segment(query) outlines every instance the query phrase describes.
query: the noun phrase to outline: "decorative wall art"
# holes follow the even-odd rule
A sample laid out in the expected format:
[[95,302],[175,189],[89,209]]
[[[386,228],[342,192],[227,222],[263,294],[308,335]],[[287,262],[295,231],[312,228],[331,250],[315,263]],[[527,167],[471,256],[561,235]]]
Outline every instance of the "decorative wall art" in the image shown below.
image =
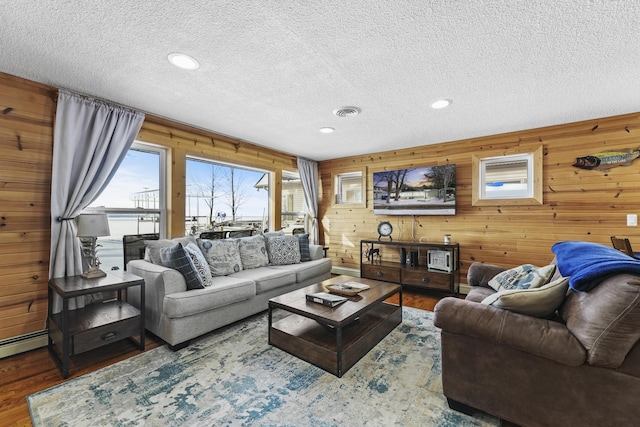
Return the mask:
[[640,157],[640,148],[636,150],[629,148],[616,151],[605,151],[594,154],[576,158],[576,162],[572,166],[584,169],[591,170],[608,171],[608,170],[618,166],[629,166],[636,158]]

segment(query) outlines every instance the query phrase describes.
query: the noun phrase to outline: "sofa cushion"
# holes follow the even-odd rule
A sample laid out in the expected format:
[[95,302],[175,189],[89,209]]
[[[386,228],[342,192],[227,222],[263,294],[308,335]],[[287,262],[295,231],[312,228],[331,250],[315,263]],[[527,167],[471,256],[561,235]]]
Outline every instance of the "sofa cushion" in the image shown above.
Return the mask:
[[482,304],[489,305],[518,313],[536,317],[545,318],[551,317],[562,303],[566,295],[568,288],[568,277],[564,277],[538,288],[518,289],[512,289],[499,291],[489,296],[482,300]]
[[170,318],[179,318],[193,315],[211,310],[251,298],[256,295],[256,287],[253,281],[236,278],[228,276],[214,277],[212,286],[201,289],[183,292],[178,292],[165,295],[163,303],[163,313]]
[[295,272],[288,270],[277,270],[266,267],[262,267],[248,270],[244,270],[238,273],[233,274],[232,277],[247,280],[253,280],[256,284],[256,294],[259,294],[269,290],[296,283],[296,277]]
[[160,248],[160,256],[163,266],[174,269],[181,273],[185,279],[187,290],[204,288],[204,284],[202,279],[198,273],[194,264],[190,257],[184,249],[181,243],[178,243],[172,246]]
[[222,276],[241,271],[242,265],[240,256],[238,239],[223,239],[217,240],[197,239],[200,248],[208,263],[213,276]]
[[269,263],[266,247],[265,238],[261,235],[258,235],[239,239],[239,249],[241,261],[243,269],[252,269],[267,266]]
[[331,272],[331,260],[328,258],[322,258],[320,259],[314,260],[302,263],[287,265],[275,266],[271,266],[268,268],[286,270],[295,272],[296,278],[296,282],[300,283],[309,279],[315,277]]
[[195,267],[197,272],[201,278],[204,286],[207,287],[212,285],[212,277],[210,268],[206,259],[202,253],[199,247],[194,243],[190,243],[184,247],[185,250],[190,257]]
[[297,236],[286,235],[282,236],[266,237],[266,245],[270,265],[284,265],[300,263],[300,256],[299,241]]
[[173,239],[149,240],[145,240],[145,255],[144,259],[158,265],[162,265],[162,262],[160,258],[160,250],[161,248],[175,245],[177,243],[181,243],[183,247],[191,243],[196,243],[195,237],[191,236],[182,237]]
[[497,291],[512,289],[523,289],[536,288],[546,284],[554,272],[556,267],[554,265],[550,265],[543,267],[537,267],[530,264],[525,264],[502,272],[493,277],[488,283],[489,286]]
[[301,234],[297,235],[299,243],[300,253],[300,261],[303,262],[311,261],[312,257],[311,259],[309,244],[309,234]]
[[587,362],[592,365],[610,368],[616,368],[620,366],[629,352],[640,338],[640,277],[632,274],[618,274],[603,281],[589,292],[571,291],[559,311],[569,330],[582,344],[587,350]]

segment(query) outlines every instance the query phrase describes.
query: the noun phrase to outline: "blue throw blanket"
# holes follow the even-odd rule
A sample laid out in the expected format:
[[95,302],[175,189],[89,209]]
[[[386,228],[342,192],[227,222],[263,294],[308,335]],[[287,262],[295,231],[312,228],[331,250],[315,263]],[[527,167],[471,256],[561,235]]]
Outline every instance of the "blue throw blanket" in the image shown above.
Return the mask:
[[640,261],[629,256],[613,248],[595,243],[575,241],[558,242],[552,246],[552,250],[556,257],[558,269],[563,276],[570,276],[569,284],[571,288],[577,291],[589,291],[607,278],[620,273],[640,274]]

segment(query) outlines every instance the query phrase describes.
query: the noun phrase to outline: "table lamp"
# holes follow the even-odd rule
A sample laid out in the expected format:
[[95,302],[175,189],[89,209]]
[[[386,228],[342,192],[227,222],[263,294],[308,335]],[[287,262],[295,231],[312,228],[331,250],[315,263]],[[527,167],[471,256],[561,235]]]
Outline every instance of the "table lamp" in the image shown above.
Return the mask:
[[97,256],[97,237],[102,236],[109,236],[110,232],[107,214],[81,214],[76,218],[77,224],[77,234],[82,244],[82,251],[88,266],[88,270],[83,273],[81,277],[90,278],[97,278],[106,276],[106,273],[99,269],[100,262]]

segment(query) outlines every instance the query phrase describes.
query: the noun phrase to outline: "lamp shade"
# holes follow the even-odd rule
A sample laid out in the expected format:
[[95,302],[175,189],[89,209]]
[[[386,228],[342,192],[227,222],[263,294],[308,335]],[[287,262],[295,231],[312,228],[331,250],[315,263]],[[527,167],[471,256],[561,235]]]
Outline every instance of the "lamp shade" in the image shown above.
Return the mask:
[[78,231],[77,232],[78,237],[88,237],[109,236],[110,232],[107,214],[81,214],[76,218]]

